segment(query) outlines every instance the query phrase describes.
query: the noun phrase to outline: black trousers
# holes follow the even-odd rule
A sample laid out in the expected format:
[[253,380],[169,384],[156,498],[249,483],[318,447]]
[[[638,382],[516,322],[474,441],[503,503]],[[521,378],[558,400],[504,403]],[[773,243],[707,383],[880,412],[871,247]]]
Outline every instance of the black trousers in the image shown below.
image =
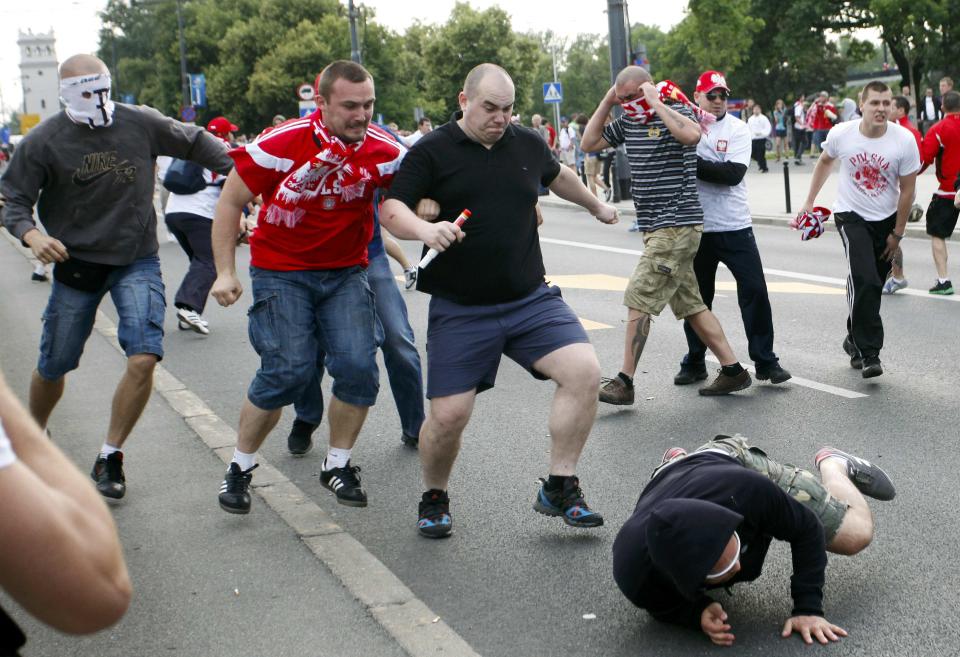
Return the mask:
[[880,310],[883,284],[892,268],[891,262],[881,259],[881,254],[885,250],[887,237],[895,227],[896,214],[879,221],[868,222],[854,212],[843,212],[833,215],[843,242],[848,265],[847,290],[848,309],[847,330],[854,344],[864,358],[877,356],[882,348],[884,336]]
[[[738,301],[747,338],[749,355],[759,369],[770,366],[779,361],[773,350],[774,333],[771,308],[761,261],[752,228],[746,228],[737,231],[703,233],[698,252],[694,261],[694,269],[703,301],[711,310],[716,288],[715,281],[718,264],[722,262],[730,270],[736,281]],[[684,321],[684,327],[689,351],[682,363],[697,366],[704,364],[706,347],[693,330],[688,321]]]
[[216,271],[213,257],[211,240],[212,220],[201,216],[188,213],[173,213],[166,215],[165,220],[170,232],[175,236],[190,262],[188,270],[175,296],[175,307],[187,307],[199,313],[203,312],[211,288],[216,279]]
[[752,159],[757,162],[761,171],[767,171],[766,152],[766,139],[764,138],[752,140]]

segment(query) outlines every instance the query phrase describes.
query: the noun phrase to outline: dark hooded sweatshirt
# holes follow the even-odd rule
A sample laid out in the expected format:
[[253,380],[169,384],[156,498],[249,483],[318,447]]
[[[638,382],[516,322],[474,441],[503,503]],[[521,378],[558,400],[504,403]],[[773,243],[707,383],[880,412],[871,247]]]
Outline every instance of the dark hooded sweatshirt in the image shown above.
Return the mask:
[[41,222],[49,234],[62,242],[72,257],[96,263],[121,266],[157,253],[156,218],[153,202],[156,157],[161,154],[192,161],[226,176],[233,165],[222,142],[199,127],[184,124],[164,116],[152,108],[117,103],[113,123],[107,127],[93,128],[75,123],[62,111],[42,122],[27,135],[18,147],[0,183],[0,192],[5,198],[4,225],[13,236],[20,239],[36,226],[33,215],[35,204]]
[[700,628],[700,614],[713,600],[705,594],[705,577],[718,559],[735,529],[741,538],[741,569],[734,578],[718,586],[727,587],[737,582],[753,581],[759,576],[772,538],[791,543],[793,567],[791,590],[794,603],[792,615],[823,615],[822,603],[825,566],[827,562],[822,525],[814,513],[783,492],[776,484],[725,455],[708,452],[689,456],[663,470],[642,492],[634,512],[620,531],[613,545],[614,579],[626,597],[659,620]]

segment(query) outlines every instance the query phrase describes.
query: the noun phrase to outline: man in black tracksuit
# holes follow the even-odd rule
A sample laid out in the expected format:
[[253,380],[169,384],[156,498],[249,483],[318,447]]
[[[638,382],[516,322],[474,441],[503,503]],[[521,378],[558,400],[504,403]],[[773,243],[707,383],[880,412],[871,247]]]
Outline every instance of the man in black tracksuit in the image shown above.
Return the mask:
[[776,462],[738,436],[719,436],[689,455],[681,448],[670,448],[639,499],[633,514],[618,534],[613,547],[615,581],[627,598],[659,620],[701,629],[717,645],[732,645],[734,638],[722,606],[704,593],[708,590],[758,578],[772,538],[791,543],[793,566],[791,592],[794,603],[791,616],[784,625],[783,636],[798,632],[807,643],[836,641],[847,632],[823,618],[823,590],[827,551],[853,555],[869,545],[873,535],[872,515],[862,495],[891,500],[896,492],[884,471],[860,458],[829,447],[818,451],[815,461],[823,483],[810,472]]

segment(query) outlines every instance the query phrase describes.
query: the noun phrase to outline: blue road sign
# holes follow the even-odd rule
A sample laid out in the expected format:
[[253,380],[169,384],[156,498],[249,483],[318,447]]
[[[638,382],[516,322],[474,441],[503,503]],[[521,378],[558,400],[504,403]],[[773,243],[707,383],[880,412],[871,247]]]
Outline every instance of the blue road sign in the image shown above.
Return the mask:
[[206,88],[205,75],[201,73],[199,74],[190,74],[190,86],[191,104],[195,106],[204,107],[206,106]]
[[135,98],[134,94],[127,93],[121,95],[121,102],[128,104],[135,104]]
[[181,120],[185,122],[192,122],[196,120],[197,114],[196,109],[192,106],[182,106],[180,112]]
[[561,103],[563,99],[562,85],[558,80],[553,82],[548,82],[543,84],[543,98],[545,103]]

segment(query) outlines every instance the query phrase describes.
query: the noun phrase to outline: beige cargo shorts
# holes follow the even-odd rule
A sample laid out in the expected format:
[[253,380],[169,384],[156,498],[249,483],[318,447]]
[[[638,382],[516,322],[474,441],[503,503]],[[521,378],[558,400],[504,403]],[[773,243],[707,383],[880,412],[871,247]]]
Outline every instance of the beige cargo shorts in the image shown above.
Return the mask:
[[668,303],[677,319],[683,319],[708,309],[702,300],[693,267],[693,262],[698,250],[702,233],[702,225],[663,228],[643,234],[644,252],[628,283],[624,296],[624,305],[628,307],[657,317]]

